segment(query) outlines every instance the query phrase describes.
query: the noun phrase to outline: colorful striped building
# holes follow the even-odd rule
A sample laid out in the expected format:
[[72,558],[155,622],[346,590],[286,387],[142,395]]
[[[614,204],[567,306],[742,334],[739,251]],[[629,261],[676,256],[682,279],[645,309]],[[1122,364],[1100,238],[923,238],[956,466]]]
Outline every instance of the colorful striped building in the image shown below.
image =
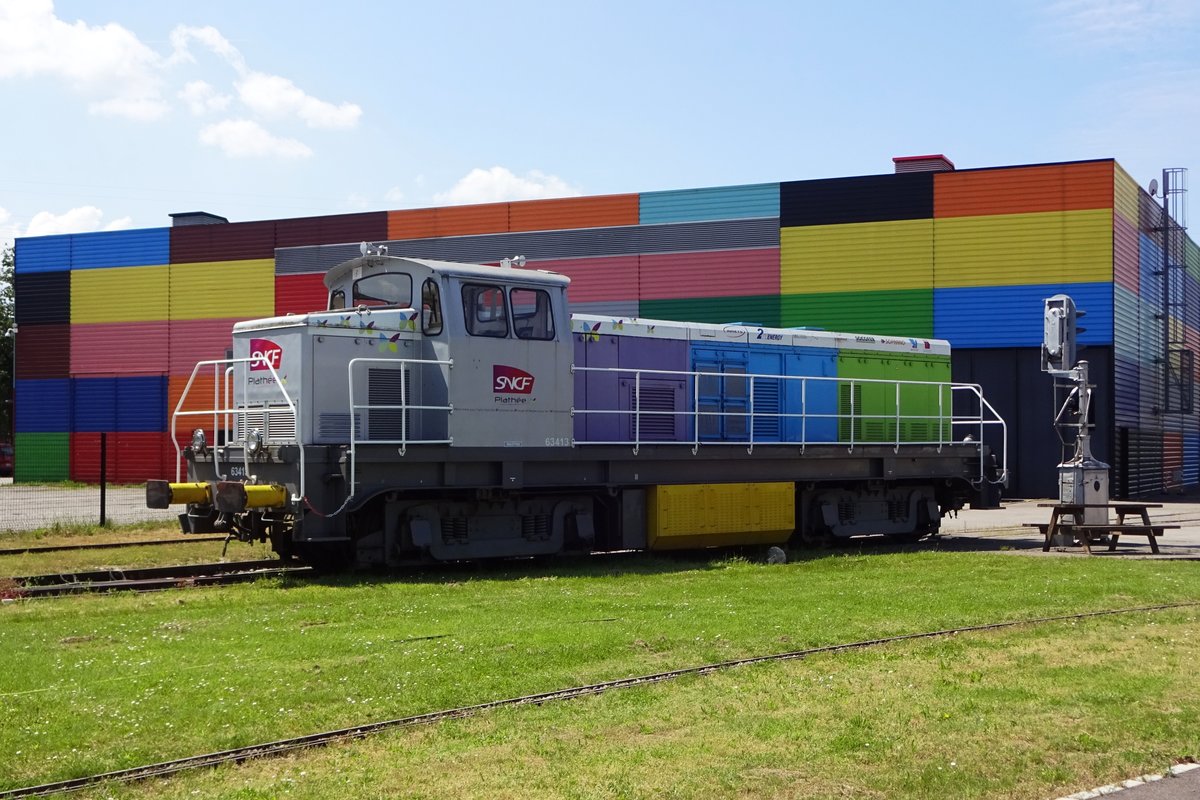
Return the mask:
[[1081,342],[1097,386],[1096,453],[1113,465],[1113,495],[1143,495],[1200,483],[1200,423],[1190,401],[1200,346],[1200,249],[1184,235],[1174,241],[1160,201],[1140,189],[1114,159],[956,171],[945,158],[897,159],[895,174],[235,223],[205,214],[176,216],[170,228],[17,239],[16,476],[17,481],[95,480],[99,472],[99,434],[109,432],[108,476],[129,483],[175,473],[168,419],[196,360],[223,357],[234,320],[324,308],[324,270],[357,254],[359,241],[389,242],[390,254],[484,263],[520,254],[534,267],[568,274],[574,311],[609,315],[790,326],[949,339],[954,348],[954,379],[979,383],[1009,423],[1013,496],[1052,496],[1060,451],[1050,423],[1055,412],[1050,379],[1039,370],[1043,299],[1061,291],[1087,312]]

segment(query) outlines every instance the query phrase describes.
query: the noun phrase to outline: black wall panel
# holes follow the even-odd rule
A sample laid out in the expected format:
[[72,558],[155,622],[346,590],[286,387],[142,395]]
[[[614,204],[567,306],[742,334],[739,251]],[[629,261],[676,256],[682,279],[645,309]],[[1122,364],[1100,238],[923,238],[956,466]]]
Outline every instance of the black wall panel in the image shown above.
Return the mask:
[[924,172],[802,181],[780,183],[780,226],[786,227],[933,218],[933,172]]
[[29,324],[58,324],[69,325],[71,318],[70,286],[70,271],[56,271],[52,272],[19,273],[14,276],[14,289],[16,298],[15,315],[18,326]]

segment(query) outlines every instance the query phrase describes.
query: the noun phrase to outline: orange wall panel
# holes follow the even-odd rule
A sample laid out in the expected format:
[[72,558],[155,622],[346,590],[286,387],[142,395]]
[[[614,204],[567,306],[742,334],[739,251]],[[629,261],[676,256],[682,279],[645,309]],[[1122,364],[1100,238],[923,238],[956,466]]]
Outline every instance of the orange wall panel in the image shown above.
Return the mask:
[[938,173],[934,177],[934,217],[938,218],[1111,208],[1113,204],[1114,167],[1112,160],[1069,164]]
[[398,211],[388,212],[388,236],[390,240],[470,235],[505,232],[509,231],[509,202]]
[[522,201],[510,203],[509,231],[553,230],[636,225],[639,221],[639,196],[635,194]]

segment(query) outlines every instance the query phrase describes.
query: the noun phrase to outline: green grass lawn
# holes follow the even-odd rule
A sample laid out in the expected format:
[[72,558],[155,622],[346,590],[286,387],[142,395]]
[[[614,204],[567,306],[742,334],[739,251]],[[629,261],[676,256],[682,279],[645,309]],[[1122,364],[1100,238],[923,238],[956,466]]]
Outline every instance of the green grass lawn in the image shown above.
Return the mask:
[[[399,576],[344,576],[315,583],[279,583],[131,596],[92,596],[0,606],[0,788],[8,788],[377,720],[678,667],[910,632],[1087,610],[1200,600],[1200,563],[1034,558],[990,553],[828,554],[774,567],[742,561],[629,557],[439,570]],[[397,793],[560,796],[721,795],[1024,797],[1022,785],[1083,787],[1155,768],[1175,750],[1197,753],[1194,613],[1173,611],[903,645],[747,669],[539,709],[518,709],[320,753],[118,791],[249,796],[383,796]],[[797,789],[816,780],[823,793]]]

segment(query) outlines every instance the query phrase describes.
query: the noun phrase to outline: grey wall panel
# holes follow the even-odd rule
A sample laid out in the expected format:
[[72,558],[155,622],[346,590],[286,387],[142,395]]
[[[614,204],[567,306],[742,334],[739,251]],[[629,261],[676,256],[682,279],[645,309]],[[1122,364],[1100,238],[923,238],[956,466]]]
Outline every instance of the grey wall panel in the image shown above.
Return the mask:
[[607,316],[626,319],[637,317],[639,306],[638,300],[631,300],[623,301],[615,300],[613,301],[600,301],[570,304],[570,309],[572,313],[602,316]]
[[[508,233],[473,236],[402,240],[387,243],[391,255],[471,263],[494,263],[503,258],[522,255],[532,260],[732,249],[779,246],[778,218],[751,219],[553,231]],[[359,243],[298,248],[282,248],[276,251],[276,274],[322,272],[340,262],[358,255]]]

